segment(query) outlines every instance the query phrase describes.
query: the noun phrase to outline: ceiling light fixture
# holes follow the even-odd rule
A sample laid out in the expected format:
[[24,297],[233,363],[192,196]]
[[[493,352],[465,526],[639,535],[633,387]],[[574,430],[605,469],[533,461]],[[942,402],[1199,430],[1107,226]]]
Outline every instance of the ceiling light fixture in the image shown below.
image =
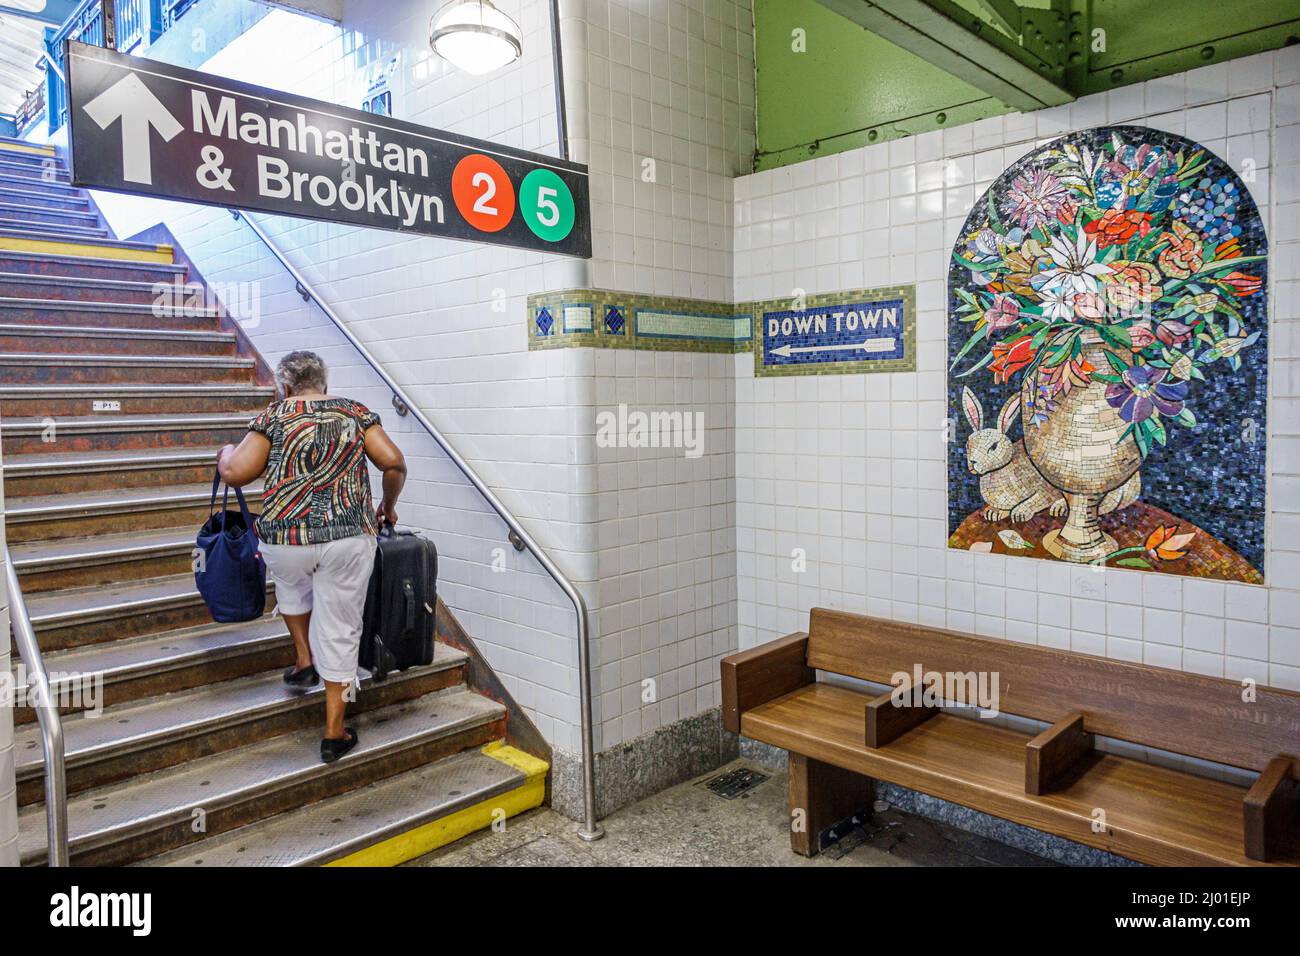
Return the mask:
[[522,52],[522,35],[519,25],[495,6],[490,0],[450,0],[431,19],[429,43],[435,52],[461,70],[474,75],[482,75],[498,69],[518,59]]

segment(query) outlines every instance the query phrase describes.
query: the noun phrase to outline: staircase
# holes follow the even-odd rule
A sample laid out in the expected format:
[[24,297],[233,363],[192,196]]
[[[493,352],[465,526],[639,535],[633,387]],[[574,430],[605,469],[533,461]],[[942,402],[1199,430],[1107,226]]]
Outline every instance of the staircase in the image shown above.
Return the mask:
[[[65,716],[70,854],[74,865],[393,865],[544,801],[549,753],[440,603],[435,661],[377,683],[364,679],[348,719],[359,731],[360,746],[336,764],[319,762],[323,692],[291,693],[279,677],[294,658],[288,633],[273,611],[253,623],[213,625],[194,587],[190,563],[196,530],[206,516],[216,449],[241,438],[248,420],[275,396],[267,369],[235,324],[217,310],[173,311],[156,305],[155,283],[198,281],[171,246],[115,239],[87,193],[70,186],[67,170],[55,152],[0,138],[0,411],[7,538],[29,611]],[[34,710],[15,711],[21,857],[26,866],[46,862],[42,748]],[[74,694],[85,674],[103,682],[98,700]]]

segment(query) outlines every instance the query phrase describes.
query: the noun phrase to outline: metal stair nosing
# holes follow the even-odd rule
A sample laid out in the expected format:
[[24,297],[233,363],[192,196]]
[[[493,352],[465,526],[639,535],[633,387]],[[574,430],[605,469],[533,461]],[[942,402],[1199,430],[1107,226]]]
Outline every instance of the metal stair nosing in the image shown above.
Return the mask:
[[194,449],[164,450],[144,449],[118,453],[59,453],[68,456],[55,459],[36,453],[7,456],[0,467],[6,479],[71,474],[97,473],[108,471],[148,471],[171,467],[186,467],[215,462],[217,448],[199,447]]
[[[194,810],[201,809],[209,821],[215,813],[255,805],[262,810],[274,805],[273,797],[325,780],[336,772],[356,774],[370,769],[387,767],[398,754],[449,739],[500,720],[505,714],[505,707],[467,690],[452,689],[358,715],[354,722],[361,742],[346,758],[330,765],[319,761],[318,730],[288,734],[151,773],[123,785],[112,785],[76,795],[69,800],[70,849],[74,857],[173,829],[187,843]],[[24,866],[45,863],[44,806],[35,803],[19,811],[19,851]]]
[[[217,728],[249,724],[261,719],[319,705],[324,695],[323,683],[304,691],[287,688],[277,670],[110,706],[98,717],[82,715],[65,719],[66,763],[71,770],[99,761],[119,757],[187,740]],[[43,770],[39,728],[30,723],[14,729],[15,772],[20,783],[40,776]],[[440,643],[433,664],[392,674],[382,685],[390,688],[465,666],[467,655]],[[360,687],[378,686],[367,672],[360,679]]]
[[258,866],[321,866],[393,838],[447,818],[474,805],[506,796],[528,782],[528,773],[474,749],[316,803],[248,825],[134,864],[141,867]]
[[[71,299],[51,299],[9,298],[0,298],[0,309],[8,309],[59,312],[91,312],[122,313],[153,316],[161,318],[182,318],[213,319],[222,317],[222,310],[215,308],[194,309],[183,306],[179,308],[160,308],[151,303],[101,302]],[[0,251],[1,259],[4,251]]]

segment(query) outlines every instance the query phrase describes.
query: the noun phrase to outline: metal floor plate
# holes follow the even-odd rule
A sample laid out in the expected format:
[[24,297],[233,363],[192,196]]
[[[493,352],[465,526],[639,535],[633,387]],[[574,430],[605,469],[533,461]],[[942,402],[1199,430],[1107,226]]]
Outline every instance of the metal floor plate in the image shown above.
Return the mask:
[[[190,827],[194,809],[212,811],[328,775],[339,764],[327,765],[319,760],[319,729],[311,728],[145,775],[124,784],[116,784],[75,795],[68,804],[70,842],[73,854],[137,835],[174,826]],[[354,722],[361,742],[344,760],[353,763],[383,760],[404,749],[446,737],[500,718],[506,711],[502,705],[466,690],[449,690],[358,715]],[[23,864],[44,861],[46,848],[45,805],[36,803],[19,811],[19,850]]]
[[210,867],[237,866],[283,867],[320,865],[335,860],[515,788],[527,779],[523,772],[473,750],[361,788],[203,841],[136,864],[140,866]]

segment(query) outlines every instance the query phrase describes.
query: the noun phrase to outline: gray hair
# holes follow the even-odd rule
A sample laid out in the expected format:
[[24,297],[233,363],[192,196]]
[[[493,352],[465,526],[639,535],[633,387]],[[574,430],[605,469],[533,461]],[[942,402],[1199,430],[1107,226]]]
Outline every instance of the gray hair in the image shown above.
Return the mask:
[[287,397],[307,391],[326,392],[328,370],[326,364],[320,356],[313,352],[305,350],[297,350],[284,355],[278,363],[275,373],[276,380],[282,388]]

